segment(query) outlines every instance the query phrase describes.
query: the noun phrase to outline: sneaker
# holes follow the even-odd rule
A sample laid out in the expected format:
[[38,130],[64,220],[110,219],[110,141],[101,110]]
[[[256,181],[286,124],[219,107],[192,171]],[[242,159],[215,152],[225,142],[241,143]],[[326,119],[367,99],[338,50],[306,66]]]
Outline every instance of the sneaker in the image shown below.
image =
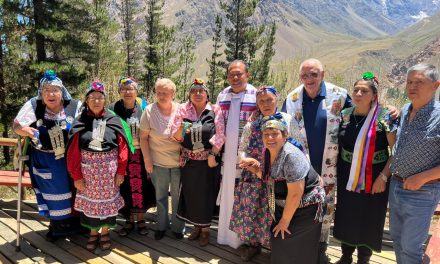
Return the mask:
[[164,229],[163,231],[161,230],[156,230],[154,234],[154,239],[156,240],[160,240],[164,237],[165,233]]
[[172,232],[175,238],[178,239],[183,239],[184,235],[183,237],[183,233],[176,232]]

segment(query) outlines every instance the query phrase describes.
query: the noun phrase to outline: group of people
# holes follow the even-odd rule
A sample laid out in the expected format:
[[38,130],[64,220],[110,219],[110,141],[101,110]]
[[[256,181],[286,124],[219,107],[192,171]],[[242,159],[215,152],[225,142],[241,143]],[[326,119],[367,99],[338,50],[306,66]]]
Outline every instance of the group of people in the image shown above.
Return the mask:
[[[146,106],[138,96],[138,85],[135,79],[124,76],[119,82],[120,100],[108,105],[105,85],[95,81],[86,88],[84,103],[74,100],[53,71],[48,71],[40,82],[38,94],[23,106],[13,123],[16,133],[31,138],[30,173],[38,204],[39,213],[50,218],[48,239],[52,240],[88,228],[90,235],[86,248],[93,251],[99,246],[103,251],[112,247],[108,230],[116,225],[116,217],[119,213],[127,220],[118,233],[125,237],[136,227],[139,234],[148,233],[143,215],[151,206],[157,206],[157,224],[154,235],[155,239],[162,239],[170,227],[174,238],[182,239],[186,222],[194,226],[188,240],[197,240],[200,246],[209,245],[211,220],[219,204],[218,243],[239,249],[242,261],[249,261],[260,252],[262,246],[271,247],[271,263],[329,263],[326,254],[332,221],[334,220],[333,236],[341,241],[342,256],[338,264],[353,263],[353,253],[357,249],[357,263],[368,263],[373,251],[380,251],[387,207],[389,202],[391,233],[398,263],[421,263],[423,256],[423,244],[427,238],[431,218],[440,199],[440,103],[433,98],[440,83],[438,70],[433,65],[419,64],[408,69],[406,90],[410,103],[400,111],[379,103],[379,82],[372,72],[366,72],[355,82],[350,96],[345,89],[324,81],[324,70],[320,61],[308,58],[300,66],[301,85],[288,94],[281,109],[276,108],[279,97],[276,87],[264,86],[257,89],[248,83],[249,73],[245,62],[238,60],[228,64],[227,79],[229,86],[218,95],[216,105],[211,101],[209,90],[202,79],[195,79],[187,93],[187,101],[182,104],[175,102],[176,86],[169,78],[158,79],[155,85],[156,102]],[[172,200],[171,222],[168,214],[169,192]]]

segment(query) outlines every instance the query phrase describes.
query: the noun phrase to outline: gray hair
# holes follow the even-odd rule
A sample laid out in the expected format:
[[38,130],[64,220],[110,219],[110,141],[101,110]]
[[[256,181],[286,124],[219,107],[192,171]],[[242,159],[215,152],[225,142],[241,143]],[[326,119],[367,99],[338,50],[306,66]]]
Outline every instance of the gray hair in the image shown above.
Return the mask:
[[300,64],[300,71],[301,71],[304,65],[307,64],[315,64],[321,72],[322,71],[324,70],[322,63],[318,59],[312,58],[308,58],[310,59],[307,59]]
[[423,73],[425,77],[429,78],[432,82],[437,82],[435,81],[439,80],[439,73],[435,66],[434,66],[430,64],[426,64],[422,63],[423,64],[418,64],[413,66],[408,69],[407,74],[407,78],[413,72],[421,72]]
[[174,92],[172,93],[176,93],[176,87],[175,83],[171,80],[167,78],[158,78],[155,84],[155,90],[159,87],[165,87],[172,91]]

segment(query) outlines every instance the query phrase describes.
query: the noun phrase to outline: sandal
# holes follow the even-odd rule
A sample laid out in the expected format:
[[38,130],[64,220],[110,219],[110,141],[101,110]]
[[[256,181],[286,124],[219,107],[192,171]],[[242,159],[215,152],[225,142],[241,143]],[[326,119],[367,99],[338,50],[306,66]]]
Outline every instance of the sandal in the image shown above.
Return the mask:
[[137,228],[138,234],[143,235],[144,235],[148,234],[148,230],[146,224],[144,220],[139,220],[141,221],[137,221]]
[[126,221],[124,225],[118,232],[119,235],[123,237],[127,236],[134,228],[134,222],[128,221]]
[[102,251],[109,250],[111,247],[112,246],[110,238],[109,233],[105,233],[107,234],[101,234],[99,244],[100,248]]
[[91,235],[90,233],[90,236],[87,242],[86,246],[87,250],[91,251],[93,252],[98,246],[98,240],[99,234]]

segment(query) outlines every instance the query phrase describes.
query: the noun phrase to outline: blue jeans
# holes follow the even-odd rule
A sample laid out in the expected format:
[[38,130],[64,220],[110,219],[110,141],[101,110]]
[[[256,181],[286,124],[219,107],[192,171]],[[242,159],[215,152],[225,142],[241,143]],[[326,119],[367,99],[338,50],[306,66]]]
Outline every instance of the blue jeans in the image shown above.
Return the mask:
[[178,233],[183,233],[184,229],[185,223],[176,217],[176,215],[179,199],[180,177],[180,167],[172,168],[166,168],[158,166],[154,166],[153,171],[151,176],[153,185],[154,185],[156,194],[157,212],[157,229],[161,231],[165,231],[169,227],[170,223],[168,213],[168,191],[171,184],[172,212],[172,217],[171,231]]
[[418,264],[422,263],[424,254],[423,243],[427,240],[431,219],[435,209],[440,199],[440,183],[428,184],[423,185],[418,191],[403,190],[403,183],[392,178],[390,185],[389,197],[390,217],[390,230],[391,236],[394,242],[394,247],[396,258],[398,264]]

